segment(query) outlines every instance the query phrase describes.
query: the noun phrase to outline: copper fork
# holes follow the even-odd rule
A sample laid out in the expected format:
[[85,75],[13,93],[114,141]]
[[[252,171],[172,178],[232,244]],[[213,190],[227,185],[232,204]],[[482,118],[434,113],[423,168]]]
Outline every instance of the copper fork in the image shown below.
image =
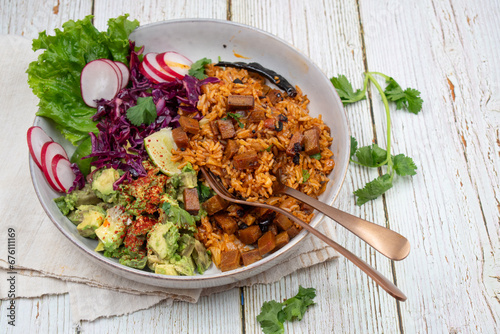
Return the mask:
[[407,257],[410,251],[410,243],[405,237],[389,229],[365,220],[333,207],[319,201],[305,194],[282,183],[278,179],[273,188],[273,192],[277,194],[286,194],[307,204],[328,216],[363,240],[379,252],[390,259],[399,261]]
[[258,202],[249,202],[234,197],[206,167],[200,167],[201,170],[207,182],[210,186],[219,196],[228,201],[231,202],[244,205],[267,208],[284,215],[291,220],[298,224],[311,233],[323,241],[353,263],[363,271],[391,296],[400,301],[405,301],[407,298],[399,288],[375,269],[352,253],[328,237],[311,226],[289,212],[281,208],[271,205]]

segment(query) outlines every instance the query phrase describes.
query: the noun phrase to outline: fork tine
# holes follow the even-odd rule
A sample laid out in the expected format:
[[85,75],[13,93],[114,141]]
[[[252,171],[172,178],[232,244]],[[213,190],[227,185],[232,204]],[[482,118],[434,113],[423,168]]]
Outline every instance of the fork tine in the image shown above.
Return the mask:
[[222,186],[218,180],[216,180],[214,175],[211,171],[204,167],[200,167],[201,170],[205,177],[205,178],[210,185],[215,191],[223,194],[227,196],[228,197],[233,198],[235,197],[231,194]]

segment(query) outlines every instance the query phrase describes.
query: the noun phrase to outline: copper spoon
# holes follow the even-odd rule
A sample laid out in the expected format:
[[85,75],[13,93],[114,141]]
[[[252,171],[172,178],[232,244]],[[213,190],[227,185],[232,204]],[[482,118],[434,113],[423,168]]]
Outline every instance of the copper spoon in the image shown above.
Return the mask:
[[353,263],[363,271],[391,296],[400,301],[405,301],[407,298],[402,291],[397,288],[394,284],[375,269],[352,253],[314,228],[289,212],[281,208],[267,204],[256,202],[249,202],[235,198],[232,194],[228,192],[225,188],[207,168],[199,167],[211,188],[221,197],[227,201],[244,205],[268,208],[284,215],[326,243]]
[[286,194],[307,204],[328,216],[366,242],[379,252],[390,259],[398,261],[407,257],[410,251],[410,243],[405,237],[387,228],[370,222],[345,212],[321,202],[297,190],[287,186],[278,181],[273,188],[273,192],[277,194]]

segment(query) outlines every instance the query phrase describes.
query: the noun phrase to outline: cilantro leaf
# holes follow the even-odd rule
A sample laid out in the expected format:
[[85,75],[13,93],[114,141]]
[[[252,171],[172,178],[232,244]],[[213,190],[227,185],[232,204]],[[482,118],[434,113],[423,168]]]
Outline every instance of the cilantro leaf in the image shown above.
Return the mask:
[[391,101],[396,102],[396,108],[399,110],[405,108],[410,112],[416,114],[421,111],[422,107],[423,101],[420,97],[420,91],[410,88],[403,90],[399,84],[391,77],[387,80],[388,84],[384,92],[388,100]]
[[365,203],[378,197],[388,190],[392,187],[392,179],[389,174],[385,174],[380,176],[373,180],[367,183],[364,188],[359,189],[354,192],[354,195],[357,196],[356,204],[359,206],[363,205]]
[[316,290],[313,288],[304,288],[301,286],[299,286],[299,292],[295,297],[288,299],[284,302],[285,306],[283,310],[286,320],[290,321],[295,319],[302,320],[303,317],[308,307],[315,304],[313,300],[316,295]]
[[397,155],[393,157],[394,166],[393,166],[396,173],[401,176],[411,175],[415,175],[417,167],[413,161],[412,158],[406,156],[402,154]]
[[207,200],[213,196],[213,192],[212,192],[211,188],[205,185],[201,182],[198,182],[198,191],[200,202],[201,203],[205,202]]
[[188,72],[189,75],[201,80],[205,79],[207,76],[205,73],[205,66],[210,64],[212,63],[211,59],[206,58],[202,58],[192,64],[191,67]]
[[317,153],[317,154],[310,155],[310,157],[317,160],[321,160],[321,157],[322,159],[321,153]]
[[387,151],[381,148],[376,144],[371,145],[362,147],[358,149],[355,153],[359,163],[367,167],[376,167],[387,159]]
[[147,97],[138,97],[137,101],[137,105],[134,106],[128,109],[126,113],[128,119],[133,125],[138,126],[142,124],[148,125],[155,121],[157,116],[156,105],[154,104],[152,96]]
[[354,91],[351,84],[348,80],[345,75],[340,75],[337,77],[332,77],[330,80],[333,85],[336,89],[344,105],[349,103],[353,103],[361,100],[366,99],[365,91],[360,89]]
[[283,324],[284,320],[282,315],[283,304],[272,300],[267,302],[262,305],[260,314],[257,316],[257,320],[260,324],[262,329],[265,334],[280,334],[284,333],[284,328]]
[[351,136],[350,144],[351,142],[350,151],[350,158],[352,158],[356,152],[357,150],[358,143],[356,139],[355,138]]
[[231,118],[235,119],[240,127],[240,128],[244,128],[244,125],[239,119],[243,116],[240,114],[228,112],[227,115],[227,117],[231,117]]
[[309,174],[308,170],[304,169],[302,171],[303,183],[306,183],[307,181],[310,177],[310,172]]

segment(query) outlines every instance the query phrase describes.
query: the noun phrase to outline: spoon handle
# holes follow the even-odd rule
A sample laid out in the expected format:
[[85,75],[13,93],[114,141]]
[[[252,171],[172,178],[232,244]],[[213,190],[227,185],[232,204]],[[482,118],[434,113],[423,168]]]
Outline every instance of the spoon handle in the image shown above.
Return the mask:
[[408,256],[410,249],[410,245],[407,239],[401,235],[387,228],[370,222],[335,208],[319,201],[301,192],[290,187],[285,186],[281,192],[299,200],[307,204],[323,213],[340,224],[363,240],[379,252],[390,259],[400,261]]
[[[286,216],[320,239],[330,246],[363,271],[391,296],[400,301],[405,301],[407,298],[403,292],[394,284],[375,269],[354,254],[319,231],[284,209],[275,206],[274,210]],[[252,205],[269,208],[269,205],[256,202],[252,202]],[[246,203],[242,201],[232,201],[237,202]]]

